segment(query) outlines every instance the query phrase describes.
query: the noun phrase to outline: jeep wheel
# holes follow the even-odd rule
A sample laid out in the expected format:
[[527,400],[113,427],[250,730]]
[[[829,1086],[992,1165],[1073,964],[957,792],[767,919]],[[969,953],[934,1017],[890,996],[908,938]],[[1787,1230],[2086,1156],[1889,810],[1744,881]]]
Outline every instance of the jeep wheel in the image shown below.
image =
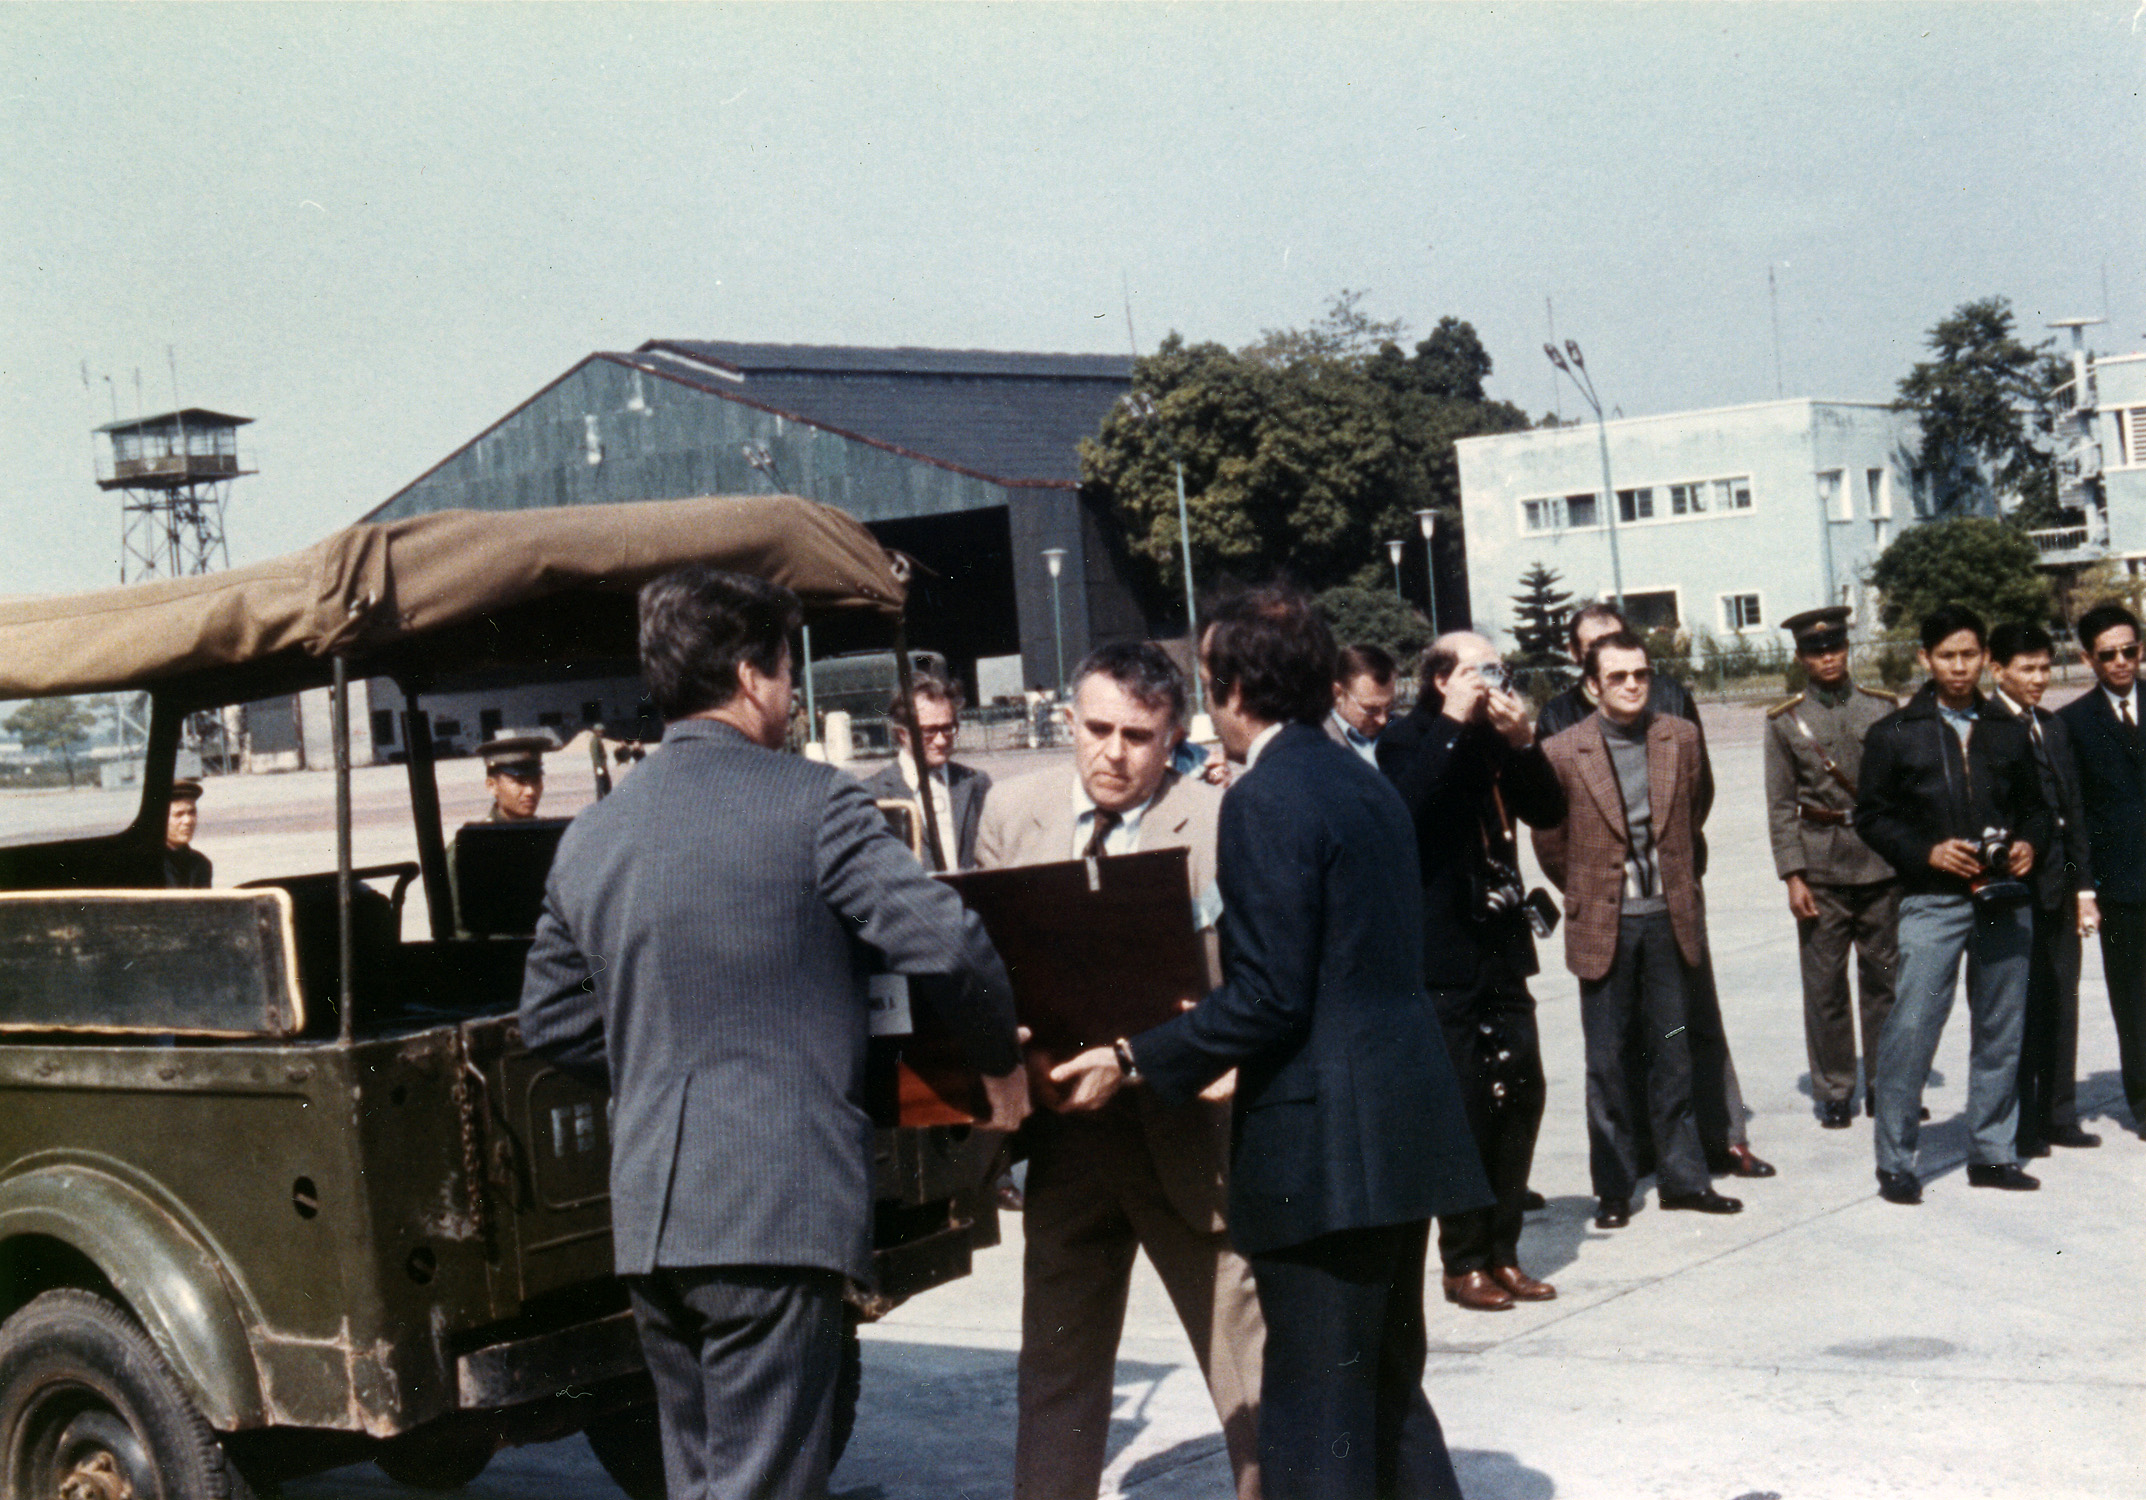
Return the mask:
[[137,1323],[113,1303],[88,1292],[64,1288],[39,1295],[0,1326],[0,1492],[14,1500],[250,1500],[250,1492],[164,1359]]

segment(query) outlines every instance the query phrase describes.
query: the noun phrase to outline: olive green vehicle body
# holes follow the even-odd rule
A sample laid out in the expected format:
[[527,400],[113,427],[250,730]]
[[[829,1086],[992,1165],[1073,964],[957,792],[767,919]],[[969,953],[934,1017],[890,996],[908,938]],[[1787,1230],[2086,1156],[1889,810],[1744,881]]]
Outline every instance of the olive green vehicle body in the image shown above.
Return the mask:
[[[229,657],[143,685],[154,702],[138,815],[117,835],[0,848],[0,1321],[55,1287],[106,1295],[138,1321],[204,1418],[257,1473],[295,1475],[441,1435],[489,1444],[547,1440],[651,1396],[623,1284],[612,1274],[606,1098],[523,1048],[515,1019],[527,939],[455,937],[432,764],[422,753],[407,766],[417,860],[369,871],[351,868],[347,737],[339,772],[339,870],[297,873],[228,892],[162,890],[163,831],[178,747],[190,716],[260,689],[265,679]],[[863,1319],[969,1270],[972,1249],[998,1242],[990,1173],[1000,1138],[961,1126],[878,1130],[875,1171],[877,1284],[854,1298]],[[582,672],[630,661],[632,576],[530,600],[583,647]],[[391,670],[412,705],[411,745],[430,746],[418,700],[451,678],[405,632],[376,655],[337,648],[337,671]],[[279,642],[274,686],[317,684],[326,669]],[[420,881],[431,915],[429,934],[404,933],[402,892]],[[894,1057],[875,1055],[875,1102],[891,1120]]]

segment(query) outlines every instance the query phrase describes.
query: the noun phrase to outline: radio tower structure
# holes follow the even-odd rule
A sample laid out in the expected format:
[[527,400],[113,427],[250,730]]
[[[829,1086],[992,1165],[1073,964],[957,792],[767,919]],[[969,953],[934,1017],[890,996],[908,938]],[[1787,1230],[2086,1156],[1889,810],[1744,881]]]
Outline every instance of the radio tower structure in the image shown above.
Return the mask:
[[[241,465],[236,430],[253,419],[189,407],[130,420],[116,420],[97,429],[97,486],[121,494],[120,584],[217,572],[229,566],[224,516],[231,481],[256,472]],[[186,729],[186,743],[219,769],[230,769],[230,727],[219,714],[194,714]],[[121,707],[121,736],[132,743],[146,743],[145,706],[136,701]]]

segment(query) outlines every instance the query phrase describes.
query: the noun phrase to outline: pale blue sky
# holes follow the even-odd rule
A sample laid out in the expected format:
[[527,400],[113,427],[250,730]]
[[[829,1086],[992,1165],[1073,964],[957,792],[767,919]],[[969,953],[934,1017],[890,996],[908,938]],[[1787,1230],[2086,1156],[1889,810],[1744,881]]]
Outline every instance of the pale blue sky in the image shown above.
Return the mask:
[[262,474],[235,487],[230,532],[238,561],[299,547],[377,503],[589,351],[670,337],[1082,351],[1124,350],[1123,276],[1144,350],[1169,329],[1231,344],[1314,317],[1337,288],[1368,288],[1370,310],[1426,329],[1447,312],[1473,321],[1498,364],[1492,389],[1536,413],[1553,399],[1541,345],[1546,295],[1611,401],[1630,414],[1769,398],[1776,386],[1765,272],[1776,267],[1787,393],[1885,400],[1934,319],[1973,296],[2009,295],[2026,323],[2104,311],[2103,350],[2146,348],[2145,18],[2133,3],[1864,5],[1001,6],[11,6],[0,10],[7,79],[1,90],[0,593],[97,587],[117,577],[117,502],[93,488],[87,430],[108,418],[107,372],[131,416],[136,366],[152,411],[171,405],[165,346],[176,345],[182,401],[243,413]]

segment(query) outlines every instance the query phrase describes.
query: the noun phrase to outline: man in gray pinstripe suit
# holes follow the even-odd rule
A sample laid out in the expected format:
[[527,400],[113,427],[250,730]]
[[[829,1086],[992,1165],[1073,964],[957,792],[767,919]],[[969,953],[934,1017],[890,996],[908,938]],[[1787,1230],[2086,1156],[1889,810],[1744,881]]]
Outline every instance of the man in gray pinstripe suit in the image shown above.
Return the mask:
[[1012,1128],[1028,1110],[1008,978],[980,925],[949,888],[923,874],[856,780],[836,768],[780,753],[791,702],[789,638],[801,616],[795,595],[761,580],[696,565],[655,580],[640,595],[641,660],[649,689],[668,725],[661,750],[612,796],[580,814],[560,844],[526,971],[520,1022],[528,1046],[612,1091],[611,1192],[616,1268],[627,1281],[659,1403],[670,1500],[723,1496],[816,1500],[827,1491],[846,1281],[871,1278],[871,1123],[861,1103],[867,1033],[867,949],[898,973],[959,975],[942,1017],[987,1079],[997,1128]]

